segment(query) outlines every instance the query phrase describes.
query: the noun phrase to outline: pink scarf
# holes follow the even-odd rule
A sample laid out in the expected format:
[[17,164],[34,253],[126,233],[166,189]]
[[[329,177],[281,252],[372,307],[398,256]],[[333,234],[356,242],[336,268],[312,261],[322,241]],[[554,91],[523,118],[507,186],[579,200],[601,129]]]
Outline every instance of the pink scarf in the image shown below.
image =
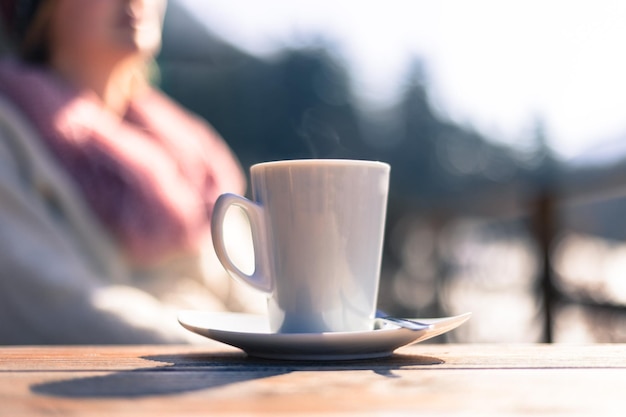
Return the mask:
[[225,192],[243,192],[243,179],[239,166],[220,137],[204,123],[193,117],[156,90],[151,90],[132,101],[125,116],[121,119],[106,109],[98,97],[89,91],[80,91],[71,87],[44,69],[29,67],[14,61],[1,61],[0,66],[0,91],[16,104],[36,128],[47,147],[73,179],[90,207],[121,244],[129,258],[136,262],[146,264],[178,252],[195,251],[208,231],[213,204],[218,195]]

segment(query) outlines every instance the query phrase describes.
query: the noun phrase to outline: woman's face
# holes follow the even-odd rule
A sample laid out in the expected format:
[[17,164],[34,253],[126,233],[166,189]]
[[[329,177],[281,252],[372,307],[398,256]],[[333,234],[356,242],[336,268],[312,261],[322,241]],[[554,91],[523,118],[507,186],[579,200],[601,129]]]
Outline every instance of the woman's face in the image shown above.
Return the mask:
[[159,50],[161,43],[162,22],[166,4],[166,0],[58,0],[52,19],[52,53],[60,51],[89,56],[96,56],[101,59],[109,58],[116,59],[137,55],[146,56],[152,56]]

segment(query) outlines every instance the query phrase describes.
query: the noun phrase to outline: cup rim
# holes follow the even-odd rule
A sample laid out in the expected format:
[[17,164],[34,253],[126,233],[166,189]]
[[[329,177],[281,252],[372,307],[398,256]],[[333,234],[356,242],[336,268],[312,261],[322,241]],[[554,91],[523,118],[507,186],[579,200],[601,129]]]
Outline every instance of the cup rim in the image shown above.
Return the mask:
[[380,168],[390,169],[390,165],[387,163],[379,161],[367,160],[345,159],[291,159],[289,160],[280,160],[263,162],[252,165],[250,169],[255,169],[269,167],[300,166],[314,165],[319,166],[336,166],[340,167],[353,166],[366,166]]

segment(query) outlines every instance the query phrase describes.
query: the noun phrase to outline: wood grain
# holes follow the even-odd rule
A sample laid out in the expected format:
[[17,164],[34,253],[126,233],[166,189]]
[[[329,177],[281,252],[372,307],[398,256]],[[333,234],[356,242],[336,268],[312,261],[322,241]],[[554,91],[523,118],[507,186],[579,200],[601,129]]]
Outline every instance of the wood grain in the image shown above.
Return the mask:
[[626,345],[599,345],[581,346],[559,345],[417,345],[402,349],[389,359],[329,363],[311,362],[282,362],[249,358],[239,351],[217,343],[204,346],[52,347],[0,347],[0,416],[41,415],[163,416],[176,415],[414,415],[418,413],[432,415],[624,415],[626,407],[623,391],[626,384]]

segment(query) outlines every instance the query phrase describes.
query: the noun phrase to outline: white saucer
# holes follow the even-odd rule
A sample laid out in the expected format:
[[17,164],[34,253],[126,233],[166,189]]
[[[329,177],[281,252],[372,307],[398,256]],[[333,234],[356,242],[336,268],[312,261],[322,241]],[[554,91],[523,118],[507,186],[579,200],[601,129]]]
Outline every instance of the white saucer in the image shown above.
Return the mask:
[[416,331],[402,328],[393,324],[381,324],[379,329],[369,331],[351,332],[285,334],[270,332],[267,316],[245,314],[191,311],[181,311],[178,316],[179,323],[187,329],[202,336],[240,348],[251,356],[264,358],[288,360],[347,360],[377,358],[389,356],[399,347],[429,339],[454,329],[469,319],[471,312],[453,317],[417,320],[434,324],[430,329]]

